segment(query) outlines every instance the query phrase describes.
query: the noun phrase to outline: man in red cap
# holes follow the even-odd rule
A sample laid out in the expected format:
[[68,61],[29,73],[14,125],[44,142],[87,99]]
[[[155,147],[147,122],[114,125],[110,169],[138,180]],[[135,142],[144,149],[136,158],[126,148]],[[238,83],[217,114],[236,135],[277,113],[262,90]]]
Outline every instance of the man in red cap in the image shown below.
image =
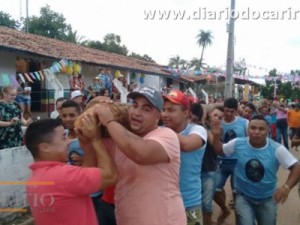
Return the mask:
[[201,225],[203,224],[201,204],[201,166],[207,139],[207,131],[200,125],[189,123],[190,109],[190,101],[187,95],[180,91],[176,90],[172,90],[169,94],[163,96],[164,100],[164,103],[162,115],[162,120],[165,126],[170,128],[177,133],[180,143],[181,153],[180,176],[179,181],[180,189],[183,199],[186,212],[187,222],[188,225],[192,225],[197,224]]

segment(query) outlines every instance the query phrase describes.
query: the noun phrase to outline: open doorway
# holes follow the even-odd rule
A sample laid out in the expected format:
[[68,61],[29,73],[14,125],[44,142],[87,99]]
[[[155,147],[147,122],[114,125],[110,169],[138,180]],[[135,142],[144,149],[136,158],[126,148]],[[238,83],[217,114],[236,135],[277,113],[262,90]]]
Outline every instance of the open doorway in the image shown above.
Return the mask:
[[[32,101],[31,108],[32,112],[40,112],[41,110],[42,89],[42,85],[41,81],[37,79],[33,79],[33,83],[31,83],[32,92],[31,93],[31,103]],[[29,65],[29,72],[33,72],[40,71],[41,67],[39,62],[30,60],[28,63]]]

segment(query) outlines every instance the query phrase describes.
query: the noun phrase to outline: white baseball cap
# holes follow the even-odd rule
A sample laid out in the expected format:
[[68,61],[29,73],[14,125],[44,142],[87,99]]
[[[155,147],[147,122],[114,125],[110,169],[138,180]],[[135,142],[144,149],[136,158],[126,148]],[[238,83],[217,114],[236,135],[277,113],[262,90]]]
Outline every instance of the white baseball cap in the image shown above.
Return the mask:
[[72,92],[71,95],[71,99],[73,99],[79,96],[83,96],[82,92],[78,90],[76,90]]

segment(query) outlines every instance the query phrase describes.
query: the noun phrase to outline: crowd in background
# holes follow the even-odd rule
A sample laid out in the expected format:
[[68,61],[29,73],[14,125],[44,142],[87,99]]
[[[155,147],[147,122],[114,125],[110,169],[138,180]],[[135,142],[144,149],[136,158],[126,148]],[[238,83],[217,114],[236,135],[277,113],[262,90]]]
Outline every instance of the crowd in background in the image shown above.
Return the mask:
[[[101,186],[97,183],[85,193],[92,199],[98,223],[102,225],[167,224],[184,224],[193,225],[198,224],[211,225],[213,210],[212,205],[213,199],[221,209],[221,213],[218,217],[218,224],[223,223],[233,210],[236,215],[238,225],[253,225],[256,221],[259,225],[268,224],[276,224],[277,203],[284,202],[290,191],[300,179],[300,166],[297,159],[288,151],[293,148],[297,151],[300,144],[300,105],[297,101],[290,104],[283,98],[270,98],[254,103],[233,98],[215,100],[210,97],[208,103],[202,100],[197,101],[189,95],[171,87],[160,92],[148,87],[140,89],[133,83],[128,85],[122,74],[114,80],[110,69],[100,69],[98,76],[94,77],[92,85],[87,88],[80,75],[74,74],[70,82],[70,97],[57,99],[55,105],[56,110],[50,114],[52,119],[58,119],[65,130],[68,150],[67,162],[74,166],[85,166],[85,156],[88,151],[88,140],[96,140],[99,146],[104,146],[101,140],[86,131],[90,129],[95,132],[95,121],[88,116],[84,117],[83,130],[80,134],[75,128],[75,121],[84,111],[86,105],[102,96],[107,101],[120,102],[120,83],[126,90],[126,98],[130,99],[129,120],[130,128],[125,127],[115,119],[111,110],[105,107],[97,109],[98,120],[107,128],[112,140],[117,147],[113,156],[120,179]],[[31,126],[30,106],[27,110],[28,117],[25,119],[25,109],[22,104],[29,105],[30,89],[20,86],[19,90],[10,86],[4,87],[0,104],[0,149],[20,146],[23,142],[21,126]],[[291,171],[283,187],[276,188],[276,172],[280,166]],[[224,187],[229,177],[231,182],[232,200],[230,206],[226,206],[226,194]],[[42,159],[35,155],[37,150],[26,142],[36,161],[43,160],[49,156],[45,152]],[[92,164],[101,169],[116,170],[112,164],[103,169],[100,164],[105,163],[99,160],[98,164]],[[33,213],[37,220],[43,223],[46,217]],[[104,150],[93,146],[96,156]],[[143,206],[149,212],[140,211],[139,205]],[[19,93],[23,95],[17,102]],[[151,193],[158,195],[157,200]],[[28,135],[28,142],[33,141]]]

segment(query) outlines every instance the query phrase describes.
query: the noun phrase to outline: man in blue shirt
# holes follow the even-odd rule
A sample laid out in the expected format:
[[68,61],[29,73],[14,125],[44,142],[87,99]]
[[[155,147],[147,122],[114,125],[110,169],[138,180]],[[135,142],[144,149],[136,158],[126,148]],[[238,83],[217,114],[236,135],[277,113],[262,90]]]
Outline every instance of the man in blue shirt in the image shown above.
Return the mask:
[[[229,156],[218,156],[219,167],[217,171],[216,191],[214,199],[221,208],[222,212],[218,218],[218,222],[221,223],[229,216],[230,212],[226,204],[226,194],[224,190],[224,187],[229,176],[231,180],[231,186],[233,197],[235,197],[235,188],[233,180],[234,176],[235,167],[238,159],[236,155],[237,154],[233,154]],[[223,132],[221,137],[224,143],[226,143],[238,137],[245,137],[247,134],[246,130],[248,122],[249,121],[241,117],[237,116],[238,104],[237,99],[233,98],[227,98],[224,102],[224,116],[222,122],[221,121]]]
[[[290,191],[297,183],[300,179],[300,164],[296,158],[282,145],[268,138],[269,129],[268,124],[263,116],[259,115],[252,118],[249,123],[247,131],[249,137],[236,138],[225,144],[221,143],[220,139],[222,132],[220,121],[213,121],[211,125],[211,130],[214,135],[213,143],[217,154],[230,155],[235,153],[238,158],[235,172],[235,186],[237,191],[235,203],[235,208],[237,216],[237,225],[254,225],[256,220],[258,225],[276,225],[277,203],[283,203],[287,198]],[[290,173],[284,185],[276,189],[277,177],[276,173],[281,165],[285,169],[289,169]]]
[[181,151],[180,177],[179,180],[180,191],[182,196],[186,212],[187,220],[187,225],[203,224],[201,202],[201,166],[207,140],[207,131],[200,125],[189,123],[190,107],[190,102],[188,97],[182,92],[178,90],[173,90],[166,95],[163,95],[164,101],[162,116],[162,120],[165,126],[170,128],[177,133],[179,139]]

